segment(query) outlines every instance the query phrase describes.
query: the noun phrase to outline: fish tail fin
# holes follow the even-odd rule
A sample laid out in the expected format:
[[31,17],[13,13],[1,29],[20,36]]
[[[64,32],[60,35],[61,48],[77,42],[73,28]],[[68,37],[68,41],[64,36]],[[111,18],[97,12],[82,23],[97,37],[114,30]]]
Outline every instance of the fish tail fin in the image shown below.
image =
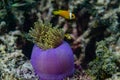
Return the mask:
[[52,12],[54,15],[58,15],[59,13],[59,11],[54,11]]

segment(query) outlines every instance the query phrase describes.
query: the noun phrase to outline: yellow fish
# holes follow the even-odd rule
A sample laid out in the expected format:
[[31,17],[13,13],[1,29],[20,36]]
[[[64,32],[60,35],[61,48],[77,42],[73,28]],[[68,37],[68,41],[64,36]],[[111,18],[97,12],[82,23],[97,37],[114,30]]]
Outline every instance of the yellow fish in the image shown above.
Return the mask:
[[76,18],[74,14],[72,12],[65,10],[59,10],[57,11],[53,11],[54,16],[55,15],[58,15],[68,20],[74,20]]
[[69,34],[64,34],[64,38],[65,37],[70,40],[72,39],[71,35]]

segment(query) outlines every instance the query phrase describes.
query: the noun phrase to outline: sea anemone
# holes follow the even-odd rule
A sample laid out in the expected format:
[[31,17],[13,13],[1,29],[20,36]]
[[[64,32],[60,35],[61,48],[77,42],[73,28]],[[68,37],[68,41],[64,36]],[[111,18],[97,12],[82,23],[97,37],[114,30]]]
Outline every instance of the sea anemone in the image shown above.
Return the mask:
[[70,76],[74,73],[74,62],[73,53],[70,46],[67,42],[63,40],[64,36],[64,31],[63,33],[62,29],[59,29],[55,27],[51,28],[53,27],[49,24],[44,24],[41,22],[37,22],[36,24],[35,22],[35,26],[33,30],[32,28],[31,31],[29,33],[30,35],[33,39],[33,41],[35,44],[32,51],[31,59],[31,63],[33,67],[35,72],[40,78],[40,80],[63,80],[65,77]]

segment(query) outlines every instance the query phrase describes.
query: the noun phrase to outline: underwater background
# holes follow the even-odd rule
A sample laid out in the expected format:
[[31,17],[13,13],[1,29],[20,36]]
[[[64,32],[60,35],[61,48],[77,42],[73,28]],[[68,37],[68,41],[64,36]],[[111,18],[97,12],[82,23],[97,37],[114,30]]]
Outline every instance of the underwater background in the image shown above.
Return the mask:
[[[69,43],[72,49],[74,57],[75,72],[74,72],[73,76],[68,77],[63,80],[120,80],[120,0],[1,0],[0,3],[0,80],[37,80],[39,79],[38,75],[35,74],[32,66],[30,62],[30,61],[32,50],[34,43],[29,40],[29,38],[28,34],[30,29],[34,27],[34,23],[38,21],[43,21],[48,26],[52,25],[53,29],[55,27],[60,28],[64,31],[65,35],[64,40]],[[62,16],[56,15],[53,14],[53,11],[61,11],[59,10],[73,11],[71,12],[75,15],[75,19],[71,20],[66,18]],[[53,36],[49,36],[50,38]],[[65,16],[67,16],[66,13]],[[56,33],[57,35],[57,30]]]

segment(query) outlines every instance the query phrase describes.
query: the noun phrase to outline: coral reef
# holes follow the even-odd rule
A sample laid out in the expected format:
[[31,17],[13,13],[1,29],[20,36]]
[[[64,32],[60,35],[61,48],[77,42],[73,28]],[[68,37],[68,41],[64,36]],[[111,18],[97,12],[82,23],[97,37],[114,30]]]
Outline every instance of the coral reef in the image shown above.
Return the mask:
[[[64,32],[64,34],[69,34],[70,38],[62,37],[61,38],[68,42],[70,44],[74,54],[75,59],[74,62],[76,66],[74,75],[71,77],[66,78],[65,80],[93,80],[98,77],[103,79],[104,80],[119,80],[120,66],[120,12],[120,0],[58,0],[5,0],[1,0],[0,3],[0,80],[8,80],[8,78],[12,80],[38,80],[38,76],[34,74],[32,67],[30,66],[29,59],[26,55],[26,54],[30,56],[31,56],[31,52],[32,46],[29,46],[30,42],[29,41],[25,39],[25,33],[29,32],[30,29],[35,25],[34,22],[38,21],[38,22],[42,21],[45,22],[47,21],[51,23],[47,25],[45,25],[53,27],[50,25],[56,26],[55,31],[57,26],[57,28],[61,28]],[[69,10],[76,15],[76,20],[71,21],[65,20],[65,19],[58,16],[54,16],[52,13],[53,10]],[[94,75],[94,66],[97,71],[104,71],[108,73],[104,75],[102,74]],[[99,65],[89,65],[93,63],[97,64],[101,62],[101,63],[105,61],[104,66],[99,67]],[[116,66],[117,67],[115,71],[112,69]],[[37,29],[41,28],[36,25],[36,29]],[[47,45],[50,44],[51,46],[51,42],[50,43],[49,40]],[[29,66],[23,68],[24,65]],[[88,73],[90,69],[92,73]],[[55,47],[57,45],[53,44],[55,45],[51,47]],[[107,59],[108,61],[109,65],[107,65]],[[110,69],[106,67],[111,66]],[[50,40],[51,40],[51,36],[49,36]],[[55,37],[52,41],[52,43],[55,39]],[[31,32],[34,31],[32,28]],[[99,55],[101,52],[102,56]],[[53,33],[55,32],[51,33],[49,34],[55,34]],[[109,59],[112,57],[111,61]],[[58,34],[62,32],[57,31],[59,32]],[[35,35],[33,34],[31,33],[31,35]],[[37,37],[36,41],[39,37]],[[41,44],[39,45],[43,45],[45,44]],[[112,65],[115,65],[114,67]],[[106,56],[108,57],[103,57]],[[103,68],[102,70],[100,69]]]
[[0,37],[1,44],[0,45],[0,71],[1,77],[0,75],[0,80],[18,80],[31,79],[35,79],[37,80],[37,78],[34,74],[33,69],[30,63],[27,59],[22,53],[22,50],[18,49],[17,48],[15,43],[17,38],[18,37],[14,35],[20,35],[20,32],[19,31],[15,31],[13,32],[8,32],[10,33],[6,34],[5,35]]
[[88,71],[91,75],[95,75],[95,79],[100,80],[102,79],[103,80],[108,77],[111,76],[113,75],[111,74],[115,74],[118,70],[119,72],[118,68],[119,70],[119,65],[118,67],[116,61],[117,61],[115,57],[114,56],[115,53],[111,53],[113,52],[109,50],[106,46],[107,44],[103,41],[101,41],[97,43],[97,44],[96,59],[90,62],[89,65],[89,71]]

